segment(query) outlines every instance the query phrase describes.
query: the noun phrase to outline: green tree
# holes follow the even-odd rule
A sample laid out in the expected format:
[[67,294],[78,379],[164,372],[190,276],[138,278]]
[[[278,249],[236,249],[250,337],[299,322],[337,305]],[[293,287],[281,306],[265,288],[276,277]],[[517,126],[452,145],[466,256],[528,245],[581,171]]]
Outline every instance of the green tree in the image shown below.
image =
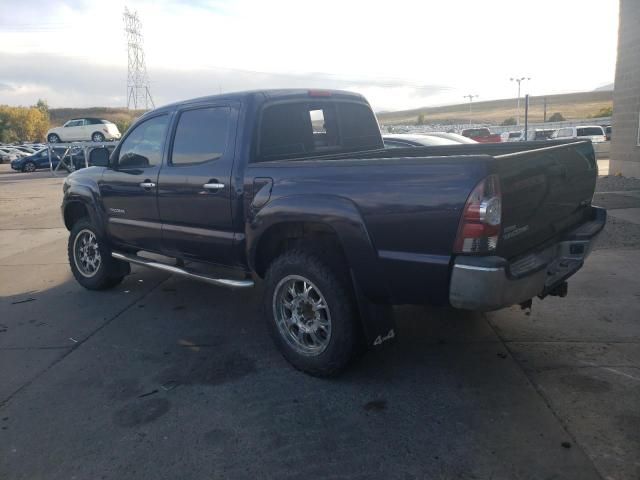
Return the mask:
[[550,122],[557,122],[564,121],[565,119],[561,113],[559,112],[555,112],[549,117],[547,121]]
[[501,124],[503,126],[507,126],[516,125],[516,119],[513,117],[508,117],[508,118],[504,120]]

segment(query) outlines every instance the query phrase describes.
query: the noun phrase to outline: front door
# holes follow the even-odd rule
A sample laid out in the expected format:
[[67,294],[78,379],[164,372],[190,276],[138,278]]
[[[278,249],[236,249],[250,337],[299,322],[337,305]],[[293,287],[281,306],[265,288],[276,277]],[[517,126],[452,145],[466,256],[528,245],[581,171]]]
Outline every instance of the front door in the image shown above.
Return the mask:
[[68,121],[63,127],[63,131],[61,133],[61,140],[64,142],[68,142],[77,140],[81,137],[82,133],[83,126],[84,120],[80,119]]
[[231,203],[232,189],[230,184],[235,148],[235,135],[238,112],[237,105],[215,104],[186,109],[177,113],[177,119],[166,165],[162,169],[159,176],[158,204],[162,227],[163,251],[169,256],[183,257],[230,266],[235,261],[231,257],[234,235],[232,221]]
[[169,114],[164,113],[148,119],[137,125],[127,134],[114,154],[109,168],[105,170],[99,185],[107,220],[107,232],[113,243],[150,251],[160,251],[161,226],[157,206],[157,186],[169,121]]

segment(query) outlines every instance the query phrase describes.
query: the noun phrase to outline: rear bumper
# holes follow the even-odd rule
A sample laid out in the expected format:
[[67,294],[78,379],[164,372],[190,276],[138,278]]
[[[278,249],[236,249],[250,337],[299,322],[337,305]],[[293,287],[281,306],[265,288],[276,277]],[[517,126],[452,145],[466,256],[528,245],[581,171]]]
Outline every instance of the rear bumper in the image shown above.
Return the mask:
[[470,257],[460,256],[455,259],[450,282],[449,301],[453,307],[470,310],[485,311],[495,310],[512,305],[522,303],[536,296],[543,297],[580,269],[592,249],[594,241],[606,224],[606,209],[592,207],[591,219],[572,231],[562,236],[556,243],[541,250],[528,253],[512,261],[497,256],[485,257]]

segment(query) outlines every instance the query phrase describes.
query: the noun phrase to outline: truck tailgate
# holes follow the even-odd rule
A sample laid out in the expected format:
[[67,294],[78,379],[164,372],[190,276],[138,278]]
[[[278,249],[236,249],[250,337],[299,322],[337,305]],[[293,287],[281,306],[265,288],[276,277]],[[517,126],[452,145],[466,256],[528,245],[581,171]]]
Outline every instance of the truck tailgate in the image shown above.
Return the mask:
[[503,257],[512,258],[543,244],[587,219],[597,177],[597,165],[593,148],[589,141],[580,141],[562,145],[557,145],[495,156],[492,170],[500,176],[502,196],[502,234],[498,244],[498,254]]

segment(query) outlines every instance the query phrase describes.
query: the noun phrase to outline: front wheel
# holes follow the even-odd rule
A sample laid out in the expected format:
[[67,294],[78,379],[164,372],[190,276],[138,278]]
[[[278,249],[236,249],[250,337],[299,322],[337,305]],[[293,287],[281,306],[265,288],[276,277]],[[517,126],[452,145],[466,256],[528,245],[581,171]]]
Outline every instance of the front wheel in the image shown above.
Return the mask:
[[266,287],[264,305],[270,332],[276,344],[286,360],[296,368],[310,374],[318,376],[331,376],[337,374],[346,367],[356,353],[357,341],[357,317],[351,285],[345,272],[333,267],[319,255],[300,250],[292,250],[281,255],[270,266],[266,275]]
[[100,235],[88,219],[82,219],[75,223],[71,230],[68,243],[68,254],[70,266],[75,279],[84,287],[90,290],[101,290],[111,288],[120,283],[130,271],[129,263],[121,262],[111,257],[111,253],[106,241]]
[[36,170],[36,166],[34,162],[26,162],[23,167],[23,172],[25,172],[30,173],[35,171]]
[[47,136],[47,139],[48,143],[60,143],[60,137],[56,134],[51,134]]

